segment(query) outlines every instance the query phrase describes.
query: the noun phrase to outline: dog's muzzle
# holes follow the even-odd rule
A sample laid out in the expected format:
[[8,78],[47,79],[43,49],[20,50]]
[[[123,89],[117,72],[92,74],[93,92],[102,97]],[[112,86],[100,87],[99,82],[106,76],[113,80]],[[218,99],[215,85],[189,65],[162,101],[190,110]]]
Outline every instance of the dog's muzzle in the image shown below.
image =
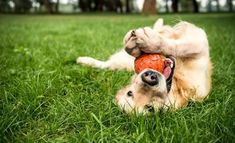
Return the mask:
[[141,77],[142,81],[146,83],[151,86],[157,85],[159,82],[159,75],[160,77],[159,73],[156,72],[151,70],[149,70],[145,71],[144,73],[142,73]]
[[[162,74],[165,78],[167,87],[167,91],[169,92],[171,88],[172,80],[174,72],[175,66],[175,58],[171,56],[168,56],[166,60],[165,61],[165,66]],[[161,77],[161,73],[158,72],[150,69],[151,70],[148,70],[143,73],[142,72],[141,78],[143,82],[151,86],[154,86],[159,84],[159,78]]]

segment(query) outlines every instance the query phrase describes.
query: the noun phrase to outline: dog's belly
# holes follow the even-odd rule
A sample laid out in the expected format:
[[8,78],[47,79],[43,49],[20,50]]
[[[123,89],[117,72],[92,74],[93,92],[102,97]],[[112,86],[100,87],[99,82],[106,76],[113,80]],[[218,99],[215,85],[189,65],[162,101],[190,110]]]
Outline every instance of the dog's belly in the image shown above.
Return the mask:
[[203,58],[191,60],[190,60],[187,62],[184,61],[181,65],[180,71],[179,71],[189,85],[193,86],[192,87],[195,91],[194,95],[191,96],[191,99],[196,101],[204,99],[207,95],[209,91],[208,86],[208,81],[209,83],[208,77],[209,79],[208,74],[209,58],[205,57],[201,57]]
[[199,71],[194,71],[188,74],[190,78],[187,80],[190,81],[191,85],[193,85],[193,86],[195,90],[196,91],[194,96],[192,96],[192,100],[196,100],[203,99],[207,94],[208,93],[206,87],[207,89],[206,76],[205,71],[197,70]]

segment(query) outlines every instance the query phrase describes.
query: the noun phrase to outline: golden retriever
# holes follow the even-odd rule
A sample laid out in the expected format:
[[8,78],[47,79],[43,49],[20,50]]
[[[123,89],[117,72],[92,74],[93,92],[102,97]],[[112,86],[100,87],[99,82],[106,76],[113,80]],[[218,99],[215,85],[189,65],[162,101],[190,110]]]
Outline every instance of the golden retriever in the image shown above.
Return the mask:
[[207,37],[204,30],[190,23],[183,21],[180,22],[173,27],[163,24],[163,19],[158,19],[152,28],[149,27],[139,28],[135,30],[131,30],[124,36],[124,49],[113,55],[106,61],[102,61],[89,57],[77,57],[77,64],[83,64],[98,68],[123,69],[134,70],[134,59],[144,53],[160,53],[167,57],[165,61],[165,73],[160,73],[157,71],[150,69],[146,69],[139,73],[134,75],[131,81],[131,83],[119,91],[116,96],[116,102],[121,109],[128,113],[139,113],[144,114],[162,109],[175,109],[185,107],[190,100],[195,101],[201,101],[206,98],[211,88],[211,64],[209,54],[209,47]]

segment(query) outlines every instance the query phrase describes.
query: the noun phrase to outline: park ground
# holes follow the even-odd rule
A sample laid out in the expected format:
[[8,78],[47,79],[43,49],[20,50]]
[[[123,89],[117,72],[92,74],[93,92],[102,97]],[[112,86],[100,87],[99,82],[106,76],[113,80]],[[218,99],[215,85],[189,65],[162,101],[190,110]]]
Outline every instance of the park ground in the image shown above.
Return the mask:
[[[105,15],[58,15],[54,16],[32,15],[0,15],[0,142],[122,142],[161,142],[165,143],[174,142],[192,142],[196,143],[203,142],[235,142],[235,104],[234,100],[235,74],[235,14],[185,14],[183,15],[160,15],[154,16],[132,15],[123,16]],[[210,45],[211,59],[213,63],[213,87],[208,99],[204,102],[200,103],[191,102],[186,108],[173,112],[162,112],[149,116],[131,116],[121,112],[115,104],[114,96],[118,89],[127,84],[133,72],[123,71],[113,71],[94,69],[86,66],[76,65],[75,61],[77,57],[89,55],[102,60],[106,59],[113,53],[122,47],[122,39],[126,32],[131,29],[153,24],[158,17],[164,17],[166,24],[173,25],[181,20],[189,21],[201,27],[206,31]]]

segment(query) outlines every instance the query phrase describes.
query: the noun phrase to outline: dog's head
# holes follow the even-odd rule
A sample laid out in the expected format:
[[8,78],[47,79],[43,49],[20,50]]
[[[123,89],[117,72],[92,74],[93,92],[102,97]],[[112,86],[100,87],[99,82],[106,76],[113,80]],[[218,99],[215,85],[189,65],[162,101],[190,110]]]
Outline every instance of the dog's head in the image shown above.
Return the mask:
[[119,91],[116,96],[116,101],[118,105],[124,112],[129,113],[141,113],[145,114],[147,113],[156,111],[163,107],[167,98],[167,95],[170,90],[175,64],[175,59],[171,57],[166,60],[165,65],[164,72],[162,73],[158,73],[160,72],[150,69],[146,69],[141,72],[137,75],[134,76],[130,84],[124,88]]

